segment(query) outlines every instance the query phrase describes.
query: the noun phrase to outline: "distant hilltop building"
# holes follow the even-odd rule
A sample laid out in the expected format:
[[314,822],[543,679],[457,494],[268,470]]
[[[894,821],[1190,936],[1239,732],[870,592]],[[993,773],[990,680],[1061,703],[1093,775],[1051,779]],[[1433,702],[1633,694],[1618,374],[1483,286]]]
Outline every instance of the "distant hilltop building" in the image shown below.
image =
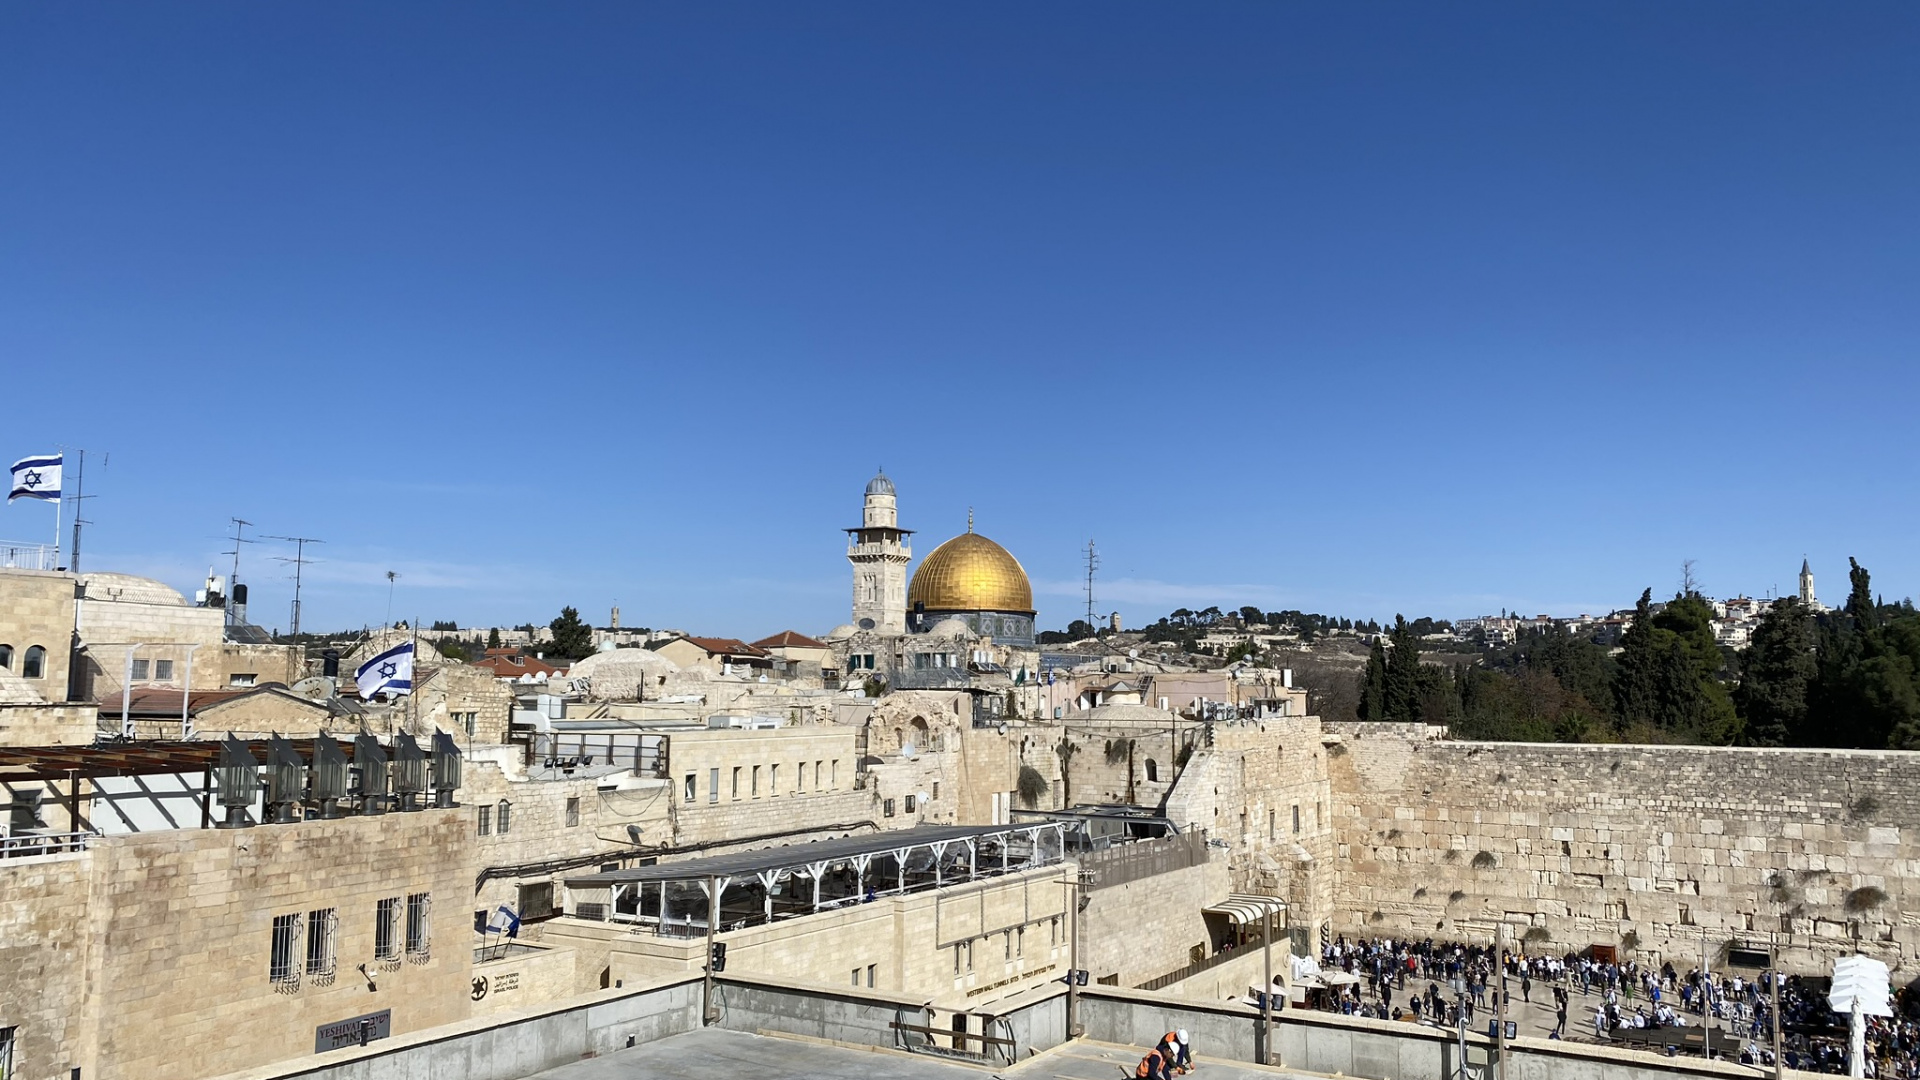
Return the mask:
[[1818,613],[1826,610],[1817,599],[1815,592],[1814,577],[1807,560],[1803,559],[1803,565],[1799,575],[1799,590],[1798,594],[1800,603],[1810,611]]

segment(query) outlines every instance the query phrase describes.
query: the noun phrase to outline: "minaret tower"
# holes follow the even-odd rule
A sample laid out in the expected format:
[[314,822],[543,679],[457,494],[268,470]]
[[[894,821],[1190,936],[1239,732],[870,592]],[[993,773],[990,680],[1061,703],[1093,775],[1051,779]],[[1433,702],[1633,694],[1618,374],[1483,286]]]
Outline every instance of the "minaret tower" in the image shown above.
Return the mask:
[[853,567],[853,624],[860,629],[902,634],[906,632],[907,565],[911,560],[910,531],[898,527],[895,484],[881,471],[866,486],[862,527],[848,529],[848,558]]
[[1799,599],[1802,605],[1808,609],[1814,611],[1820,610],[1815,594],[1814,578],[1807,560],[1803,559],[1803,565],[1799,575]]

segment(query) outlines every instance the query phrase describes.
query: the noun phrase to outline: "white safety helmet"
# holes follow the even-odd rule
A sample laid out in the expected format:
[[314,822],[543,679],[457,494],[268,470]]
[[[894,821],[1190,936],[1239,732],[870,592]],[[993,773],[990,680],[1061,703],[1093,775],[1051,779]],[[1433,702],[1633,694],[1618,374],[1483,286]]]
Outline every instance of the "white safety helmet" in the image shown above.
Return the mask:
[[1188,1043],[1189,1039],[1187,1031],[1184,1029],[1179,1029],[1177,1032],[1177,1041],[1183,1045]]

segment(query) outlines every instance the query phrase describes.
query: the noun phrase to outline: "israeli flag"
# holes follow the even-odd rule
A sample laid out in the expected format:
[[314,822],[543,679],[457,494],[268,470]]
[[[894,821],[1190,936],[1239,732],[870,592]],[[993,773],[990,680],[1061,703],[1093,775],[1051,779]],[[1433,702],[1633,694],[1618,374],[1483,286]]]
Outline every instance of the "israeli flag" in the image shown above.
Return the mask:
[[496,910],[489,919],[486,930],[490,933],[503,934],[510,938],[515,938],[521,923],[521,919],[514,910],[503,903]]
[[19,460],[12,465],[9,503],[17,499],[26,498],[54,501],[61,498],[63,454],[36,456]]
[[384,651],[361,665],[356,672],[356,681],[362,700],[371,700],[374,695],[383,692],[393,695],[411,693],[414,653],[414,645],[409,641]]

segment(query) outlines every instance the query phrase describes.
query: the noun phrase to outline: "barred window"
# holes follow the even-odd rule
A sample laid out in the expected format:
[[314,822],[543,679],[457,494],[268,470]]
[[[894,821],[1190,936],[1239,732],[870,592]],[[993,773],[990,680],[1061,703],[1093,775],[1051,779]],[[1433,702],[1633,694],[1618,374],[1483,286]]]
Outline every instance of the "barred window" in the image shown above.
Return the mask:
[[170,681],[173,677],[173,661],[169,659],[159,659],[154,662],[154,678],[159,681]]
[[273,917],[270,964],[270,978],[273,982],[282,983],[297,981],[300,975],[298,956],[298,947],[301,931],[301,917],[298,913]]
[[503,799],[498,802],[496,818],[497,830],[500,835],[505,835],[510,831],[511,811],[511,803]]
[[492,806],[482,806],[477,808],[477,830],[479,836],[488,836],[491,832]]
[[571,797],[567,799],[565,810],[565,824],[569,827],[574,827],[580,825],[580,799],[576,797]]
[[401,898],[395,897],[379,900],[376,909],[375,940],[375,959],[383,961],[399,960],[401,945]]
[[306,972],[317,979],[329,978],[335,974],[336,952],[337,908],[314,909],[308,913],[306,935]]
[[429,893],[413,893],[406,897],[406,950],[411,956],[424,957],[430,952],[430,915],[431,899]]

